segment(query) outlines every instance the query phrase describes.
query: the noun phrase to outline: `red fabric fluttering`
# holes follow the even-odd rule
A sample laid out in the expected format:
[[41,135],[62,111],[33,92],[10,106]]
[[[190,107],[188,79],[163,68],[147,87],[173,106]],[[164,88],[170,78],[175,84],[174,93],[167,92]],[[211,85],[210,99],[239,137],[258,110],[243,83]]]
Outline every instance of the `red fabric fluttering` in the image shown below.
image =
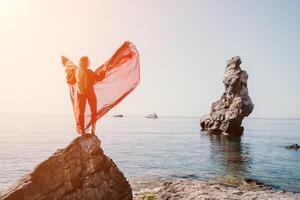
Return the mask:
[[[109,60],[95,70],[95,72],[98,76],[98,80],[94,83],[94,92],[96,96],[97,112],[96,116],[91,117],[91,111],[87,102],[85,106],[84,125],[84,131],[86,130],[94,123],[103,116],[111,109],[119,103],[131,92],[136,88],[140,81],[140,65],[139,54],[137,50],[134,45],[130,42],[126,41],[113,55]],[[73,107],[75,118],[78,125],[79,123],[79,108],[78,87],[76,81],[75,75],[77,68],[70,60],[65,57],[62,57],[63,63],[66,67],[67,77],[67,81],[69,85],[70,95]],[[103,69],[106,67],[105,72]]]

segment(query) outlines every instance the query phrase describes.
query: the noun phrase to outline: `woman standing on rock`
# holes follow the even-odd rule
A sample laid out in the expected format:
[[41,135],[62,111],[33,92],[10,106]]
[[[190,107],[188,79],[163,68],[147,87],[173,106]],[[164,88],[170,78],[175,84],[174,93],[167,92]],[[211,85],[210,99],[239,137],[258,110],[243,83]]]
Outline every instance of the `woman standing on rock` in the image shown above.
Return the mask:
[[[94,89],[94,84],[99,81],[103,80],[105,76],[106,66],[104,66],[99,74],[96,73],[90,69],[88,69],[90,62],[87,56],[83,56],[80,60],[79,67],[75,72],[75,73],[69,68],[66,69],[67,77],[67,81],[69,84],[73,84],[77,83],[77,106],[78,104],[77,111],[77,118],[76,122],[77,132],[81,134],[85,134],[84,121],[84,117],[86,105],[86,102],[88,102],[90,108],[91,114],[91,119],[94,123],[92,125],[91,134],[95,134],[95,128],[97,117],[97,98]],[[69,60],[62,56],[62,62],[65,66],[68,61]]]
[[[66,67],[67,81],[69,85],[71,99],[76,122],[77,132],[80,134],[86,134],[86,132],[91,126],[91,133],[95,135],[95,129],[96,121],[105,114],[112,108],[119,103],[132,91],[133,91],[140,81],[140,72],[139,53],[133,44],[127,41],[114,53],[114,54],[107,62],[99,67],[95,71],[89,70],[90,62],[87,56],[81,57],[78,67],[71,62],[68,58],[62,56],[62,64]],[[87,101],[89,105],[88,109],[86,105]]]

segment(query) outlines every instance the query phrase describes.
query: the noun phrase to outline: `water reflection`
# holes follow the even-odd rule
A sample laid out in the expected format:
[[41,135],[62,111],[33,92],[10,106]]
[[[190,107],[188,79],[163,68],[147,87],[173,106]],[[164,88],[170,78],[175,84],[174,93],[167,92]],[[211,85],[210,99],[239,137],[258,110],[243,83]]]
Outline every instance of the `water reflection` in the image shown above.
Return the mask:
[[249,145],[242,143],[242,136],[228,136],[217,134],[207,134],[209,138],[210,144],[210,157],[212,161],[217,166],[219,171],[218,174],[220,174],[232,176],[245,177],[249,174],[250,168],[251,157]]

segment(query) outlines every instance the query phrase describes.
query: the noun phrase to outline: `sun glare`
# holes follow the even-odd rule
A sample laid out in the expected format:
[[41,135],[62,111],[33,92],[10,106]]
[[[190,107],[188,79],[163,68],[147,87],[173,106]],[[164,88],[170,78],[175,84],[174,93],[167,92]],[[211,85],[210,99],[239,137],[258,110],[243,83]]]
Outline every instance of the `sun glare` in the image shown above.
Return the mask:
[[13,1],[11,0],[0,0],[0,15],[4,15],[9,13],[10,12],[13,5]]

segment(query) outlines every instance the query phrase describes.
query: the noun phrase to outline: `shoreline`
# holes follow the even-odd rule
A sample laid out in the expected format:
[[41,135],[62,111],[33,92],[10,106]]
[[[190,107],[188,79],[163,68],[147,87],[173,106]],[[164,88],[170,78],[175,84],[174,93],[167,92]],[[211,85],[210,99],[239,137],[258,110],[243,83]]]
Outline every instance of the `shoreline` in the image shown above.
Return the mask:
[[266,185],[258,181],[251,179],[245,179],[234,177],[231,178],[203,180],[179,179],[169,181],[161,179],[152,179],[134,180],[130,181],[131,187],[132,187],[134,200],[163,200],[172,199],[176,200],[183,199],[189,200],[190,199],[212,199],[216,200],[221,199],[248,199],[268,199],[272,200],[279,199],[293,200],[300,199],[300,193],[294,192],[289,192],[281,189],[277,189],[271,186]]

